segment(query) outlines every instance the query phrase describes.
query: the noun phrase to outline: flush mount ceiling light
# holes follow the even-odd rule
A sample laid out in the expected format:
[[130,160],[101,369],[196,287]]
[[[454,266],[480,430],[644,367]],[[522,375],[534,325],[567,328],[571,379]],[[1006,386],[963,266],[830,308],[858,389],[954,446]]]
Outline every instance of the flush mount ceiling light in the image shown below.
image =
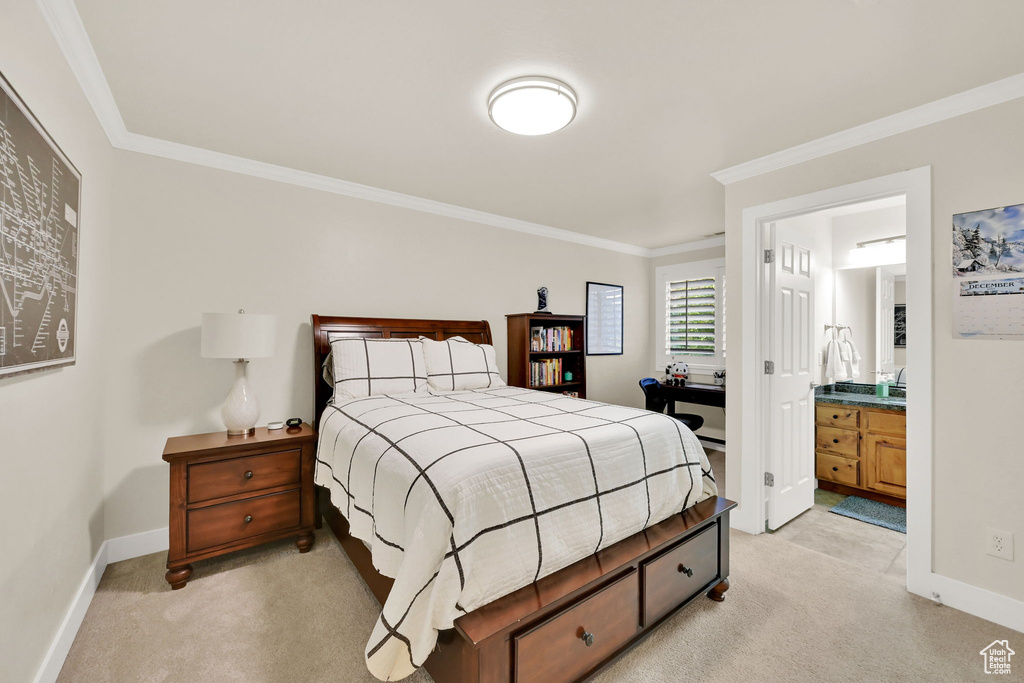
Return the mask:
[[498,86],[491,94],[488,101],[488,112],[492,121],[502,129],[516,134],[532,136],[552,133],[568,125],[576,116],[577,100],[575,92],[563,82],[545,77],[523,77],[508,81]]

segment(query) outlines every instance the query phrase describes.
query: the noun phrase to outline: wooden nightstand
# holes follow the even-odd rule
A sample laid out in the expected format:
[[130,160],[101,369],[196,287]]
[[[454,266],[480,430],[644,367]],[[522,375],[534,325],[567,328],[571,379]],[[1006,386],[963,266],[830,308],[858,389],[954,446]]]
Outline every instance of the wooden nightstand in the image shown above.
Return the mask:
[[308,552],[314,543],[315,509],[314,460],[316,433],[311,426],[304,424],[299,427],[271,431],[261,427],[249,437],[230,437],[224,432],[169,438],[162,456],[170,465],[170,487],[169,546],[166,579],[173,589],[183,588],[192,574],[192,562],[294,535],[300,552]]

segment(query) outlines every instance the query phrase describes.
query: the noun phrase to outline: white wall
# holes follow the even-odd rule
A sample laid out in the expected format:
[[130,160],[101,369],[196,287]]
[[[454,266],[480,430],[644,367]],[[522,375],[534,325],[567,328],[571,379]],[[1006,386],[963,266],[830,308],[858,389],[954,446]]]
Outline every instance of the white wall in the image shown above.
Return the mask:
[[[642,377],[652,376],[661,380],[665,375],[665,367],[654,367],[655,345],[658,341],[654,339],[654,333],[656,316],[664,315],[662,298],[656,287],[656,271],[657,267],[715,259],[725,258],[724,246],[669,255],[648,259],[649,277],[649,285],[651,292],[650,320],[649,327],[651,333],[649,370]],[[700,415],[705,418],[705,423],[696,433],[700,436],[718,439],[726,439],[726,412],[722,408],[685,403],[677,403],[677,411]],[[711,384],[714,376],[695,373],[690,376],[693,382]]]
[[[1006,103],[726,186],[727,274],[731,291],[737,291],[744,275],[741,263],[742,209],[922,166],[932,167],[932,212],[934,224],[934,322],[935,362],[933,572],[1019,600],[1024,599],[1024,574],[1021,555],[1012,563],[985,554],[985,528],[990,527],[1013,531],[1018,539],[1024,537],[1024,498],[1019,494],[1024,475],[1024,460],[1020,454],[1017,412],[1024,396],[1020,359],[1021,344],[1013,341],[956,339],[952,337],[950,243],[951,216],[958,212],[1024,202],[1021,189],[1024,185],[1024,137],[1020,133],[1020,123],[1024,118],[1024,99]],[[739,396],[730,393],[728,437],[731,452],[743,449]],[[742,302],[731,296],[727,324],[729,339],[743,338]],[[750,372],[739,353],[728,354],[729,376]],[[730,477],[730,492],[741,484]]]
[[107,536],[115,537],[167,526],[167,465],[159,458],[167,437],[223,429],[218,410],[232,382],[231,362],[199,358],[199,325],[202,312],[245,310],[278,315],[278,351],[274,358],[252,360],[249,378],[264,408],[261,422],[293,416],[312,419],[312,361],[310,314],[489,320],[502,369],[506,362],[506,314],[534,311],[538,286],[550,288],[549,305],[556,313],[585,314],[585,284],[588,279],[625,286],[625,355],[588,357],[588,398],[642,407],[638,380],[648,373],[651,358],[648,259],[480,225],[129,152],[116,152],[116,239],[111,246],[113,293],[108,303],[112,318],[105,337],[111,364],[105,377],[108,443],[105,479]]
[[0,560],[0,677],[3,681],[31,681],[104,537],[102,400],[103,358],[108,337],[106,311],[112,150],[35,4],[29,0],[4,3],[0,28],[0,70],[82,174],[76,365],[0,379],[0,518],[2,525]]

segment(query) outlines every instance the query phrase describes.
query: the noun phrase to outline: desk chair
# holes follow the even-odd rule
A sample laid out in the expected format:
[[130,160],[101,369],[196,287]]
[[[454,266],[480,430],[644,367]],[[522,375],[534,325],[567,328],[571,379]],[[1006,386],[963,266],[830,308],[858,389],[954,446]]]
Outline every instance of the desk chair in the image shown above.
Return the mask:
[[[659,390],[661,385],[655,378],[645,378],[640,380],[639,384],[645,395],[645,406],[648,410],[664,413],[669,403],[667,399],[662,396]],[[703,426],[705,420],[701,415],[669,412],[669,416],[681,422],[694,432]]]

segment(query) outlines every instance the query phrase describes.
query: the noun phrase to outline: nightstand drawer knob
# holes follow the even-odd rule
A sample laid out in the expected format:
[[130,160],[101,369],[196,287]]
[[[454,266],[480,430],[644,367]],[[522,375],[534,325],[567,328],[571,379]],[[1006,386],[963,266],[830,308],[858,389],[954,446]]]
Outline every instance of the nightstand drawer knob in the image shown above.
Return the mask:
[[253,476],[253,472],[251,471],[246,471],[244,474],[245,479],[251,479]]
[[245,519],[244,517],[244,522],[247,524],[251,523],[253,521],[253,517],[250,515],[246,515]]

